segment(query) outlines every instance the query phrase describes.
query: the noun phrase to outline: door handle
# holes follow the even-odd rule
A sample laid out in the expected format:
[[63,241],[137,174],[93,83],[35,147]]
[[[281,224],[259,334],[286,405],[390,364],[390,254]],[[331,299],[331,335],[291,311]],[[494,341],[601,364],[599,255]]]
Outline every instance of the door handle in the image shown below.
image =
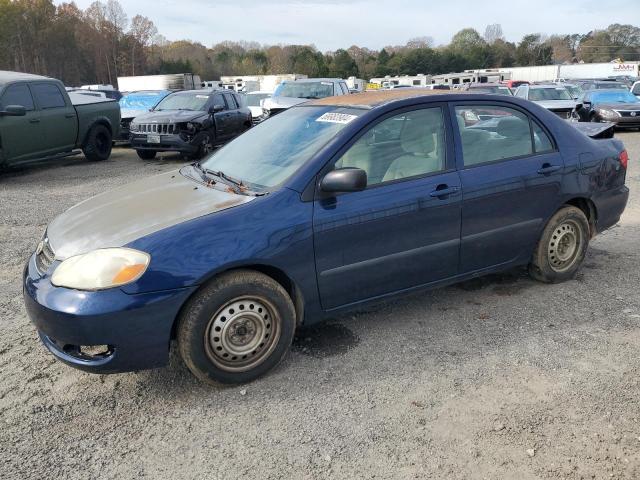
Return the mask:
[[74,118],[75,116],[75,114],[73,113],[69,113],[65,114],[65,117],[68,118]]
[[556,165],[551,165],[547,163],[545,163],[538,171],[537,169],[537,173],[543,175],[547,175],[555,172],[560,170],[563,167]]
[[32,123],[39,123],[40,121],[40,119],[38,118],[33,118],[29,119],[29,122]]
[[451,195],[455,195],[460,191],[459,187],[453,186],[449,187],[448,185],[442,184],[443,185],[438,185],[438,187],[430,193],[430,196],[439,198]]

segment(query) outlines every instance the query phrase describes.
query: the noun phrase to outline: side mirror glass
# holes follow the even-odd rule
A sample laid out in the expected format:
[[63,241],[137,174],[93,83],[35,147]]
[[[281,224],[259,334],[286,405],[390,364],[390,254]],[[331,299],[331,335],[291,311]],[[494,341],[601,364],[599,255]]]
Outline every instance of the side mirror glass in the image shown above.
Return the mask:
[[340,192],[351,192],[364,190],[367,185],[367,175],[364,170],[356,168],[343,168],[328,172],[321,181],[320,187],[322,191],[335,193]]
[[26,114],[26,109],[24,106],[18,105],[9,105],[4,108],[4,109],[0,111],[0,115],[5,116],[25,116]]
[[217,104],[219,105],[214,105],[209,108],[209,113],[212,114],[217,113],[224,110],[224,107],[225,106]]

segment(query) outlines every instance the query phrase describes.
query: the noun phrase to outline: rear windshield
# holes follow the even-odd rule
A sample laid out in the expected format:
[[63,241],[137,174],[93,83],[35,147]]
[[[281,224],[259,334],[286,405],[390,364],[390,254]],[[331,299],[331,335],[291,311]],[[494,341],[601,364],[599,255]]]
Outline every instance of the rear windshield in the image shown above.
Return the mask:
[[595,103],[640,103],[640,100],[636,96],[631,93],[627,91],[610,91],[606,92],[599,92],[591,94],[591,101]]
[[148,110],[156,106],[160,100],[167,96],[170,92],[162,91],[160,92],[145,92],[131,93],[122,97],[119,102],[121,109],[142,110]]
[[529,100],[533,101],[556,100],[572,100],[571,94],[563,87],[556,87],[552,88],[544,88],[530,89],[529,94]]
[[318,81],[316,82],[286,82],[279,85],[276,89],[273,95],[278,96],[296,98],[316,99],[328,97],[334,95],[334,86],[333,82]]
[[185,93],[173,93],[162,100],[155,109],[156,111],[171,110],[184,110],[203,111],[205,106],[209,99],[209,95],[206,93],[191,92]]

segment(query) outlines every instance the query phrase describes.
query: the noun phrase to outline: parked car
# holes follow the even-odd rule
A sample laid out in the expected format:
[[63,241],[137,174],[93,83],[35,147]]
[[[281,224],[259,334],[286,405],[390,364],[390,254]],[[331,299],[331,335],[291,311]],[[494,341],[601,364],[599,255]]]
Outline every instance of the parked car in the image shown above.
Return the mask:
[[265,100],[271,97],[272,93],[263,91],[253,91],[246,94],[245,97],[246,103],[251,112],[253,125],[259,123],[266,118],[264,114],[263,105]]
[[147,160],[153,159],[158,152],[177,152],[194,159],[201,158],[212,151],[214,147],[232,139],[251,127],[251,112],[242,102],[238,94],[230,90],[188,90],[174,93],[164,98],[151,112],[136,117],[130,124],[130,142],[140,158]]
[[61,81],[52,78],[15,72],[0,71],[0,168],[76,154],[79,148],[90,161],[105,160],[110,156],[113,137],[117,136],[120,120],[120,110],[117,102],[109,99],[71,93],[67,93]]
[[577,80],[573,83],[581,87],[585,91],[591,90],[604,89],[611,90],[609,89],[630,90],[625,84],[618,82],[614,80]]
[[173,92],[169,90],[151,90],[143,91],[131,92],[123,96],[119,101],[121,112],[120,134],[117,140],[128,142],[130,134],[130,123],[135,117],[146,113],[150,111],[163,99]]
[[118,90],[117,90],[111,85],[82,85],[78,90],[84,91],[99,92],[104,94],[108,98],[114,100],[119,101],[123,94]]
[[499,95],[512,96],[513,94],[510,88],[502,84],[498,83],[467,83],[460,87],[460,91],[469,91],[473,93],[492,94]]
[[[551,284],[572,278],[581,267],[591,237],[617,223],[630,194],[625,183],[628,156],[618,139],[594,140],[539,105],[514,97],[451,93],[427,94],[419,89],[388,92],[373,92],[316,100],[292,108],[259,125],[204,160],[171,172],[146,177],[78,204],[52,220],[23,273],[25,306],[45,346],[63,363],[94,373],[113,373],[165,365],[173,336],[185,364],[199,378],[208,382],[237,383],[253,380],[275,367],[289,350],[296,328],[375,301],[419,289],[432,288],[525,264],[534,278]],[[486,129],[465,127],[462,112],[479,108],[504,111],[501,119]]]
[[580,121],[585,122],[608,122],[615,123],[617,127],[633,128],[640,127],[640,100],[630,92],[616,89],[612,90],[595,90],[587,91],[576,108],[575,114]]
[[569,119],[575,107],[576,103],[569,91],[564,86],[552,84],[547,85],[543,84],[536,84],[534,85],[522,85],[515,90],[515,96],[534,102],[547,109],[564,119]]
[[579,86],[571,83],[559,82],[554,84],[564,87],[569,93],[574,100],[577,100],[581,98],[584,93],[584,90]]
[[522,85],[527,85],[531,83],[529,81],[521,80],[507,80],[501,83],[506,86],[512,90],[513,91],[517,88]]
[[347,85],[344,80],[335,78],[309,78],[281,82],[275,90],[271,98],[267,99],[263,102],[263,106],[264,116],[269,117],[277,114],[291,107],[311,100],[333,96],[349,95],[350,93]]

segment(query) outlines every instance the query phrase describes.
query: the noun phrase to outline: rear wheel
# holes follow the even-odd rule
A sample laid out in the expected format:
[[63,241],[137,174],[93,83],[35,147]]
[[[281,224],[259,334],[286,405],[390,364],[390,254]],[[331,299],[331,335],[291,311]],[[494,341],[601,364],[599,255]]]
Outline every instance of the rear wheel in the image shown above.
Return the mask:
[[92,127],[87,136],[86,142],[83,148],[83,152],[86,158],[90,161],[100,161],[108,159],[111,153],[113,143],[112,140],[112,134],[106,126],[99,124]]
[[543,232],[535,251],[529,269],[531,276],[540,281],[548,283],[556,283],[571,279],[580,268],[587,250],[590,234],[589,224],[586,216],[579,208],[568,206],[560,209],[549,221]]
[[140,158],[144,160],[151,160],[155,158],[157,153],[156,151],[150,150],[136,150],[136,152],[139,157]]
[[234,384],[252,381],[273,368],[284,358],[292,342],[295,329],[295,312],[291,299],[283,287],[266,275],[248,269],[224,274],[214,280],[191,299],[180,316],[177,331],[179,352],[190,371],[201,380],[210,383]]

